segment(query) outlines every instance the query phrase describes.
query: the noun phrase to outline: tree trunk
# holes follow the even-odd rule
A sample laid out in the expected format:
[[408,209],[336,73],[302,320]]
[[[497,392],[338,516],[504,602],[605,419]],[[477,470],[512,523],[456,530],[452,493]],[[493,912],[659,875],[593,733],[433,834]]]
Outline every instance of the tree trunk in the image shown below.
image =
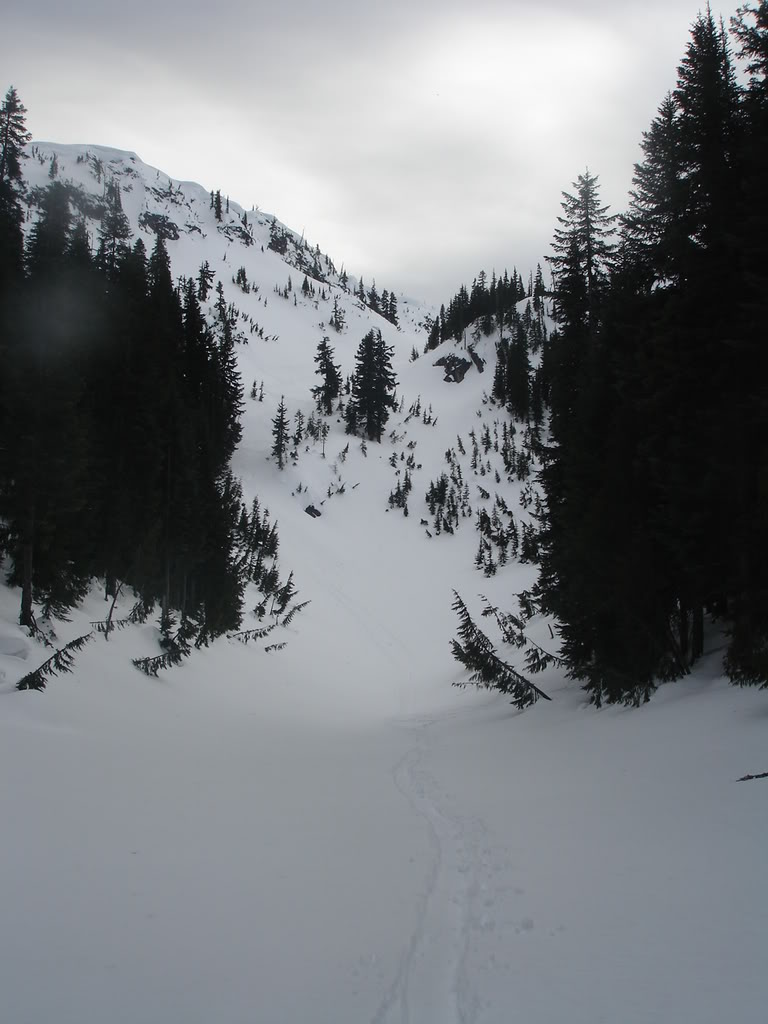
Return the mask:
[[678,620],[678,637],[681,663],[686,666],[690,665],[689,650],[689,627],[688,610],[681,600],[679,605]]
[[35,529],[35,513],[34,504],[29,512],[22,536],[22,591],[19,622],[23,626],[34,629],[33,602],[34,537]]
[[25,539],[22,548],[22,591],[19,621],[21,625],[33,629],[34,625],[32,598],[33,556],[34,547],[32,539]]
[[692,634],[691,639],[691,665],[702,656],[704,648],[704,610],[702,604],[697,604],[693,610]]

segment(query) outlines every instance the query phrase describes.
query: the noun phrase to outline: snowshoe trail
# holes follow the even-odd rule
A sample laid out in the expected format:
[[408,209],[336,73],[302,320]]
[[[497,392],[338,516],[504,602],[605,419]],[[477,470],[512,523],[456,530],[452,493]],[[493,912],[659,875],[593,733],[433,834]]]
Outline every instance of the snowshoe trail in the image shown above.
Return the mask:
[[451,807],[451,803],[428,767],[430,720],[419,723],[419,739],[393,769],[394,784],[426,824],[432,855],[417,908],[416,923],[405,945],[396,975],[372,1019],[371,1024],[420,1024],[425,1021],[439,1021],[443,1024],[474,1024],[482,1004],[472,981],[468,962],[475,934],[486,926],[479,904],[489,870],[486,860],[488,849],[485,826],[479,819],[460,816]]

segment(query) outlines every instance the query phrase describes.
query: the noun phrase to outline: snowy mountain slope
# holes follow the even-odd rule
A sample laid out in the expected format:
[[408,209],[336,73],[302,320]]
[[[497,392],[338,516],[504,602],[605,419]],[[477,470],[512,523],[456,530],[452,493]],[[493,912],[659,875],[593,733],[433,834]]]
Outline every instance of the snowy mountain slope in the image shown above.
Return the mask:
[[[218,228],[206,190],[167,178],[116,150],[37,144],[44,161],[28,160],[30,184],[45,185],[55,150],[60,180],[74,180],[96,198],[103,189],[85,150],[119,176],[135,239],[142,215],[168,216],[180,229],[167,243],[175,274],[194,275],[206,259],[239,311],[248,343],[237,348],[245,385],[263,382],[264,401],[247,399],[236,471],[279,523],[282,567],[294,570],[300,599],[312,602],[285,631],[283,651],[222,639],[158,679],[146,679],[129,662],[158,648],[155,622],[91,640],[77,657],[75,673],[52,680],[45,694],[15,692],[13,683],[48,653],[16,626],[17,594],[0,588],[0,818],[6,826],[0,849],[0,977],[5,1019],[15,1022],[267,1022],[273,1024],[580,1022],[762,1022],[768,989],[761,962],[768,912],[761,879],[766,835],[766,782],[735,780],[765,770],[765,695],[727,687],[715,654],[693,678],[665,688],[641,711],[586,709],[578,689],[549,670],[540,683],[554,699],[519,714],[502,697],[451,688],[462,675],[447,646],[457,624],[451,606],[453,588],[475,605],[478,592],[504,607],[534,579],[533,567],[512,559],[493,576],[477,570],[475,516],[502,497],[520,527],[529,519],[527,482],[504,470],[504,412],[489,403],[495,338],[478,341],[486,372],[471,369],[460,385],[445,382],[432,353],[410,362],[411,349],[424,349],[423,306],[400,300],[400,332],[340,288],[330,266],[313,299],[300,292],[303,274],[267,248],[270,218],[248,213],[250,245],[239,232],[243,210],[230,202],[230,234]],[[375,324],[393,346],[403,403],[380,446],[349,437],[335,417],[325,446],[305,440],[282,472],[270,458],[272,417],[283,394],[290,413],[311,413],[316,343],[327,333],[346,375],[361,336]],[[439,535],[424,495],[441,474],[461,476],[473,514]],[[60,643],[84,633],[107,611],[96,590],[69,623],[55,624]],[[387,500],[408,469],[413,482],[406,515]],[[342,303],[348,324],[341,335],[327,329],[334,295]],[[244,292],[231,281],[241,265],[259,291]],[[473,470],[472,430],[481,453]]]
[[[394,661],[396,677],[417,669],[423,679],[434,673],[436,691],[445,691],[445,679],[457,676],[447,645],[454,628],[452,587],[477,586],[472,566],[476,540],[467,521],[462,550],[448,537],[427,537],[420,520],[432,521],[423,498],[430,482],[444,472],[446,450],[456,445],[457,435],[480,430],[487,411],[489,423],[500,423],[505,414],[482,403],[490,389],[495,349],[494,337],[479,340],[476,351],[488,366],[483,376],[473,367],[460,387],[444,381],[434,353],[411,363],[411,352],[423,350],[426,335],[419,325],[430,311],[412,300],[402,299],[399,331],[339,286],[329,260],[319,258],[328,282],[311,279],[316,296],[301,294],[301,275],[268,245],[273,217],[252,213],[244,230],[241,208],[232,202],[218,224],[208,193],[198,185],[172,181],[131,154],[108,149],[35,143],[26,166],[32,197],[49,183],[51,163],[55,158],[58,182],[72,183],[86,198],[81,207],[88,212],[98,204],[110,177],[120,183],[123,206],[135,238],[142,237],[149,252],[155,236],[146,225],[152,218],[165,217],[179,236],[166,238],[174,273],[193,277],[206,261],[215,275],[208,305],[213,306],[217,282],[240,312],[238,327],[245,342],[237,349],[246,395],[256,382],[263,400],[246,399],[243,439],[233,467],[242,480],[247,501],[257,494],[279,523],[284,567],[295,570],[300,599],[312,601],[282,659],[289,663],[303,645],[332,665],[334,645],[332,623],[348,609],[383,633],[380,645]],[[270,459],[272,420],[282,396],[292,418],[297,411],[307,419],[313,411],[314,357],[318,341],[328,333],[344,376],[353,373],[357,343],[373,325],[392,347],[403,412],[392,417],[384,445],[366,445],[345,434],[340,418],[333,419],[323,458],[322,445],[304,440],[297,448],[298,457],[281,473]],[[387,496],[404,478],[408,456],[415,462],[409,521],[400,523],[401,510],[388,511]],[[426,642],[414,608],[440,616],[440,638]],[[371,534],[402,557],[388,557],[384,566],[370,563]],[[370,678],[369,689],[391,695],[392,667],[380,662],[381,684]],[[343,310],[347,325],[339,335],[327,326],[334,298]],[[407,586],[412,597],[400,616],[392,609],[390,595]],[[497,489],[516,507],[519,486],[505,484]],[[478,476],[470,498],[474,509],[493,502],[480,497]],[[423,560],[428,570],[404,582],[408,567]],[[242,266],[251,289],[245,292],[231,280]],[[323,518],[313,521],[303,513],[309,503],[322,509]],[[88,219],[94,247],[98,238],[98,218]],[[316,571],[318,542],[326,556]],[[407,690],[402,701],[419,699]],[[34,224],[34,201],[28,225]],[[524,569],[525,586],[532,576]]]
[[[88,219],[95,249],[106,184],[111,180],[120,185],[122,206],[133,229],[132,242],[141,237],[150,251],[158,229],[167,241],[175,274],[196,277],[202,260],[206,260],[228,290],[239,266],[245,266],[249,280],[259,284],[260,298],[248,304],[238,289],[237,293],[244,314],[261,310],[261,318],[267,318],[264,298],[270,298],[274,287],[284,288],[291,273],[298,290],[304,271],[337,289],[343,265],[337,268],[333,260],[273,216],[256,208],[246,210],[228,197],[222,197],[222,219],[217,222],[211,194],[199,184],[172,179],[157,169],[143,163],[136,154],[105,147],[34,142],[28,149],[30,157],[24,165],[25,176],[31,191],[48,186],[53,179],[73,186],[73,206]],[[417,328],[429,308],[411,298],[400,296],[406,323]],[[268,248],[273,226],[285,241],[286,252],[282,256]],[[351,294],[359,285],[358,278],[349,274],[350,309],[357,308]],[[55,160],[55,178],[51,178],[51,166]],[[341,287],[334,293],[345,299]],[[361,322],[368,322],[364,310]]]

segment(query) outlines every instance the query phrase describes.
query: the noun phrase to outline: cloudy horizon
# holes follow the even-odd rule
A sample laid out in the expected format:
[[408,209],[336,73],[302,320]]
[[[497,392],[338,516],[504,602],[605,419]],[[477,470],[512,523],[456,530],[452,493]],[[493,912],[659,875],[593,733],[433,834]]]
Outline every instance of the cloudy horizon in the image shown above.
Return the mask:
[[[546,258],[564,190],[587,167],[600,178],[603,199],[616,211],[623,209],[641,139],[666,92],[673,88],[692,24],[703,5],[689,0],[631,0],[618,4],[592,0],[575,4],[551,0],[546,9],[513,0],[478,0],[471,8],[454,0],[396,0],[376,10],[343,0],[327,5],[300,0],[287,10],[260,1],[226,0],[214,9],[195,1],[181,10],[139,0],[129,9],[75,0],[64,9],[45,0],[5,15],[0,51],[3,91],[13,83],[28,109],[28,127],[36,140],[100,145],[130,150],[171,176],[220,190],[248,209],[255,204],[306,236],[351,273],[384,287],[440,304],[479,273],[517,268],[524,276]],[[728,22],[736,5],[713,10]]]

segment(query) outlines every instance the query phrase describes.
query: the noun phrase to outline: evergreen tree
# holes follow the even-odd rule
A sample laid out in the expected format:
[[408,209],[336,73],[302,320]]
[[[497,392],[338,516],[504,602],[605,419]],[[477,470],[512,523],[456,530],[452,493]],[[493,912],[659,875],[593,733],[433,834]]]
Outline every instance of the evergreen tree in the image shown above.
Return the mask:
[[[230,461],[242,436],[240,419],[244,406],[243,399],[244,391],[235,351],[236,340],[234,331],[237,315],[235,310],[226,304],[222,284],[218,283],[215,311],[215,328],[211,347],[207,389],[207,401],[209,412],[209,431],[215,456],[216,473],[221,473]],[[194,295],[190,295],[190,301],[194,301]]]
[[[491,640],[473,621],[466,606],[458,593],[454,591],[453,609],[459,617],[458,638],[451,641],[452,654],[470,673],[468,681],[481,688],[495,689],[512,697],[512,702],[520,711],[540,699],[551,700],[549,696],[499,656]],[[524,647],[528,642],[520,628],[520,623],[511,616],[507,616],[514,624],[515,635],[513,640],[507,622],[500,622],[505,639],[512,640],[517,647]],[[532,659],[535,669],[556,660],[540,651],[543,657],[539,661]],[[497,612],[492,608],[488,608],[485,614]],[[454,685],[465,686],[467,681],[461,681]]]
[[103,398],[100,421],[108,425],[104,433],[108,441],[103,461],[105,492],[102,520],[109,534],[109,553],[105,560],[107,574],[131,583],[150,606],[160,594],[158,567],[161,563],[160,500],[164,483],[162,472],[162,449],[158,443],[165,382],[162,372],[162,349],[156,350],[155,323],[150,310],[148,260],[143,240],[138,239],[131,250],[121,256],[107,328],[114,340],[113,357],[105,374],[111,386],[95,392]]
[[242,512],[242,491],[239,483],[228,470],[217,479],[206,479],[208,498],[204,505],[203,528],[195,577],[195,611],[201,623],[196,644],[199,646],[224,633],[238,628],[241,622],[245,586],[247,577],[244,566],[238,557],[238,538]]
[[207,301],[213,282],[215,275],[207,260],[201,264],[198,274],[197,291],[197,296],[199,301],[203,302]]
[[285,463],[285,457],[289,441],[289,425],[288,416],[284,400],[284,396],[282,396],[276,415],[273,420],[273,427],[272,431],[273,443],[271,454],[277,461],[279,469],[283,470]]
[[670,92],[664,100],[648,131],[644,132],[641,143],[644,159],[635,166],[629,209],[622,219],[622,261],[647,289],[656,284],[681,286],[689,261],[688,250],[691,243],[686,231],[686,206],[684,196],[684,169],[679,136],[679,110],[674,96]]
[[686,54],[678,70],[676,140],[681,173],[680,197],[676,199],[678,232],[682,229],[678,275],[672,275],[669,286],[655,291],[648,301],[648,344],[645,355],[648,427],[643,450],[652,473],[649,481],[658,511],[648,523],[666,567],[665,574],[677,603],[678,660],[687,666],[703,653],[704,609],[723,602],[734,537],[729,524],[729,494],[739,493],[739,459],[733,457],[733,441],[718,426],[741,401],[739,375],[727,339],[733,330],[733,315],[728,296],[739,291],[739,262],[733,247],[733,228],[736,212],[739,125],[738,96],[727,39],[708,9],[694,21]]
[[[549,258],[555,278],[555,318],[570,325],[589,326],[599,306],[601,293],[607,286],[609,268],[614,246],[610,240],[616,217],[608,214],[608,207],[600,204],[598,178],[587,170],[574,183],[574,193],[563,192],[563,215],[557,218],[560,226],[555,232],[553,244],[554,255]],[[578,287],[573,280],[578,279]]]
[[373,329],[362,339],[356,354],[356,369],[352,380],[351,395],[346,407],[347,431],[354,434],[361,425],[370,440],[380,441],[391,410],[397,407],[394,393],[397,382],[392,368],[391,361],[394,350],[385,344],[380,331]]
[[739,93],[726,32],[708,9],[694,21],[687,51],[678,69],[678,83],[674,95],[680,111],[680,143],[685,174],[685,204],[690,214],[689,232],[706,250],[723,245],[727,219],[733,208],[734,163],[739,127],[738,107]]
[[743,106],[739,195],[735,220],[730,226],[737,249],[740,270],[739,291],[728,296],[736,301],[731,333],[734,356],[732,363],[734,398],[730,423],[738,429],[738,437],[732,445],[731,458],[739,463],[739,491],[732,496],[732,510],[739,509],[731,523],[737,549],[728,610],[731,620],[731,637],[725,665],[731,678],[737,683],[768,685],[768,592],[764,584],[768,576],[768,492],[764,484],[768,476],[768,454],[764,440],[768,435],[768,404],[764,384],[768,370],[768,352],[764,340],[768,311],[768,213],[765,201],[765,182],[768,177],[768,0],[742,6],[731,24],[748,77]]
[[338,300],[338,296],[334,296],[333,310],[330,319],[330,326],[335,330],[340,333],[343,329],[345,325],[345,318],[343,310],[339,304]]
[[317,403],[318,410],[328,415],[332,413],[335,400],[340,396],[342,380],[340,369],[333,361],[334,353],[330,345],[328,336],[324,336],[318,345],[317,353],[314,360],[317,368],[315,372],[321,377],[321,384],[311,389],[313,396]]
[[286,253],[288,246],[288,236],[282,226],[279,225],[274,217],[270,224],[270,237],[268,245],[269,249],[274,251],[281,255]]
[[6,306],[7,290],[17,283],[22,274],[23,248],[21,197],[23,193],[23,184],[21,170],[22,161],[25,155],[24,148],[30,137],[25,121],[26,109],[21,102],[15,89],[10,87],[0,107],[0,309]]
[[67,189],[60,183],[54,181],[45,192],[41,205],[42,216],[30,231],[26,255],[27,268],[32,277],[54,277],[63,274],[68,253],[72,218]]
[[574,182],[575,193],[563,192],[563,215],[557,219],[561,227],[556,229],[553,244],[554,254],[549,259],[553,269],[553,313],[559,329],[551,340],[550,359],[552,428],[555,441],[559,444],[567,439],[569,421],[573,414],[584,384],[583,374],[590,343],[598,328],[601,301],[607,288],[609,265],[613,250],[610,238],[615,217],[607,213],[608,208],[599,202],[598,178],[587,171]]
[[103,267],[108,277],[114,278],[119,256],[125,251],[125,245],[132,234],[128,219],[122,208],[121,191],[119,184],[113,179],[108,182],[106,190],[106,210],[99,231]]
[[551,415],[551,444],[545,451],[541,477],[545,496],[544,517],[538,543],[540,562],[539,590],[543,609],[555,615],[560,625],[563,655],[571,675],[584,680],[597,704],[603,698],[613,670],[604,651],[616,639],[606,620],[607,613],[618,604],[621,595],[609,592],[616,582],[615,568],[621,565],[610,542],[616,537],[617,522],[607,515],[613,491],[619,484],[606,468],[606,442],[612,438],[610,387],[611,354],[604,330],[608,292],[608,270],[613,248],[609,240],[614,219],[599,201],[597,179],[588,172],[577,180],[575,193],[563,193],[563,215],[555,233],[553,265],[553,300],[558,329],[545,348],[541,367],[548,381]]
[[148,264],[148,294],[145,314],[149,320],[152,355],[151,377],[145,384],[152,392],[157,455],[155,464],[156,480],[153,496],[159,530],[160,558],[155,567],[161,568],[161,576],[156,581],[161,602],[163,621],[169,622],[173,604],[185,606],[184,599],[174,600],[179,589],[183,591],[189,572],[189,563],[194,543],[194,520],[198,507],[194,498],[195,468],[193,433],[187,415],[183,375],[184,328],[182,306],[171,276],[170,260],[162,237],[158,234]]
[[15,88],[11,86],[7,91],[0,107],[0,183],[5,182],[13,183],[18,186],[21,181],[21,163],[24,158],[24,148],[31,138],[26,126],[26,109],[22,103]]
[[519,321],[508,344],[504,342],[506,349],[505,386],[504,390],[510,410],[517,419],[524,421],[528,419],[530,408],[531,378],[531,370],[528,347],[528,336],[524,323]]

